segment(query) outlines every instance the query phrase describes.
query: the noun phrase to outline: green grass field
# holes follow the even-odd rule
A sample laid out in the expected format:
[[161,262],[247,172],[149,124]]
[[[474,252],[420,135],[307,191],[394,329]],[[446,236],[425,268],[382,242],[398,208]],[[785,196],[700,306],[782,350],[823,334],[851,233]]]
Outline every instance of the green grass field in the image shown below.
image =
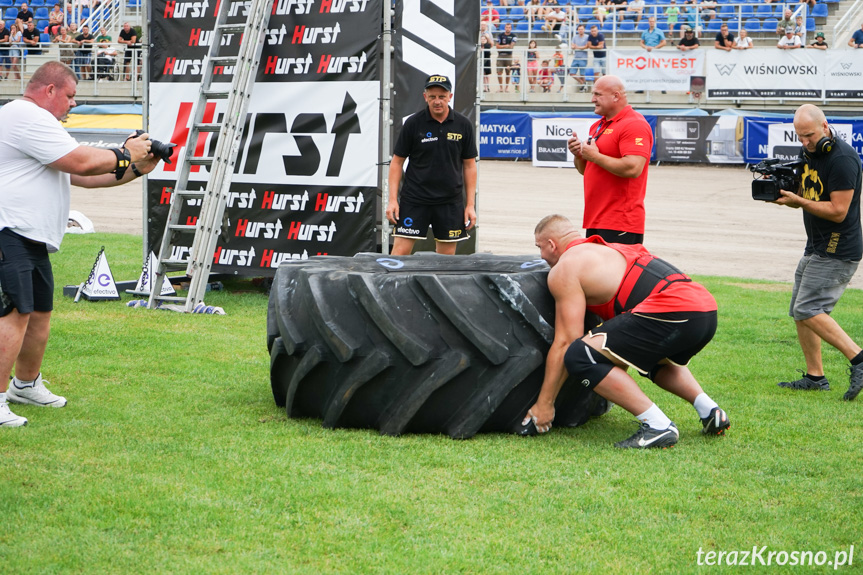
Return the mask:
[[[539,438],[484,434],[463,442],[439,436],[384,437],[370,430],[324,430],[318,420],[290,420],[274,404],[269,386],[265,320],[267,295],[247,282],[228,282],[229,292],[208,293],[207,303],[224,307],[228,316],[199,316],[127,308],[122,302],[76,303],[60,295],[62,285],[83,282],[102,244],[117,280],[136,279],[140,272],[140,237],[98,234],[68,237],[53,260],[58,287],[51,339],[43,370],[52,390],[70,399],[65,409],[12,406],[31,421],[26,428],[0,430],[0,573],[394,573],[567,573],[826,572],[834,566],[790,567],[797,551],[825,552],[816,558],[831,561],[854,544],[853,564],[839,571],[859,572],[863,563],[863,492],[860,476],[863,400],[843,402],[847,363],[834,349],[825,349],[825,363],[833,392],[793,392],[775,386],[803,366],[792,322],[786,312],[791,286],[726,278],[699,278],[720,302],[720,324],[715,340],[693,362],[692,369],[710,395],[728,411],[733,425],[725,438],[706,438],[691,406],[643,381],[644,390],[677,422],[682,438],[673,450],[622,453],[611,445],[635,431],[635,419],[619,408],[579,429],[559,429]],[[788,565],[759,566],[754,567],[698,566],[698,552],[741,552],[763,547],[764,563],[770,552],[784,552]],[[863,341],[863,291],[848,290],[833,315],[854,338]]]

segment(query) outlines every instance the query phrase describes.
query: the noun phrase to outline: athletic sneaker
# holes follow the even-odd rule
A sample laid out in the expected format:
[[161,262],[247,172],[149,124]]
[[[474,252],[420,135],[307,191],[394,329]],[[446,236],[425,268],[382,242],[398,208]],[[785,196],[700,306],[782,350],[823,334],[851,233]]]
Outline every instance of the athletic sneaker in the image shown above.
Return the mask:
[[811,390],[830,391],[829,381],[825,378],[819,381],[816,381],[810,378],[806,373],[801,370],[797,370],[804,376],[797,380],[788,382],[779,382],[778,386],[791,389],[800,390]]
[[64,407],[67,402],[65,398],[51,393],[45,386],[40,373],[32,384],[22,385],[19,379],[16,377],[11,381],[7,392],[7,398],[9,402],[14,403],[42,406],[58,407]]
[[863,364],[859,364],[857,365],[851,365],[849,368],[850,381],[848,390],[843,397],[846,401],[850,401],[854,400],[863,388]]
[[724,435],[726,429],[730,428],[730,422],[726,413],[720,407],[714,407],[707,418],[701,418],[703,426],[702,433],[706,435]]
[[626,440],[616,443],[615,446],[619,448],[638,448],[642,449],[651,448],[664,448],[671,447],[677,443],[679,436],[678,430],[673,422],[667,430],[660,430],[652,428],[646,423],[640,423],[640,428],[636,433]]
[[0,403],[0,427],[16,427],[25,425],[29,422],[26,418],[16,415],[9,409],[8,405],[5,401]]

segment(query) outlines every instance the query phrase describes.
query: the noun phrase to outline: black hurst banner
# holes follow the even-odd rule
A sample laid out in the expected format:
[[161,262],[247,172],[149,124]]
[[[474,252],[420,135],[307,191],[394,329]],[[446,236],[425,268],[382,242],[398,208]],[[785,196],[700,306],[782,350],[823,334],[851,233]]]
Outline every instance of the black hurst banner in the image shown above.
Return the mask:
[[395,56],[393,64],[394,85],[393,102],[393,143],[397,138],[403,119],[421,109],[424,104],[422,94],[426,78],[434,73],[448,76],[453,82],[453,108],[472,120],[476,119],[477,60],[476,49],[479,26],[479,11],[475,2],[466,1],[439,3],[416,0],[396,0],[395,33],[393,37]]
[[[377,166],[379,143],[379,40],[381,0],[275,0],[254,91],[251,99],[227,209],[229,228],[223,231],[214,258],[214,272],[256,276],[273,275],[280,262],[321,254],[346,255],[375,250],[375,198],[379,187]],[[175,158],[184,156],[187,146],[194,146],[196,155],[212,155],[216,135],[203,133],[196,142],[188,142],[191,119],[203,72],[203,63],[213,38],[217,0],[192,2],[156,0],[151,4],[151,26],[149,130],[153,138],[177,144]],[[148,191],[148,248],[158,250],[179,166],[162,164],[150,175]],[[225,101],[210,102],[204,112],[204,122],[221,122]],[[189,188],[203,189],[209,176],[205,167],[192,168]],[[226,87],[232,78],[232,68],[217,69],[213,88]],[[244,20],[247,2],[232,2],[230,23]],[[193,201],[182,208],[182,222],[194,222],[200,207]],[[236,54],[241,37],[230,36],[222,53]]]

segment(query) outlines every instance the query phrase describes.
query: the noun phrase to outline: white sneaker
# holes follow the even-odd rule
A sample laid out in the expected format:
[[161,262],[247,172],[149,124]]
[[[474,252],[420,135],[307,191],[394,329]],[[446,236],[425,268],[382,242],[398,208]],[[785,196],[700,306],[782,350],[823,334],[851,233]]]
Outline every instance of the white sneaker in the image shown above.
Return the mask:
[[57,407],[64,407],[67,402],[65,398],[51,393],[45,386],[40,373],[34,383],[23,386],[16,376],[10,383],[7,393],[7,398],[10,403],[28,404],[31,405]]
[[9,409],[8,405],[5,401],[0,403],[0,427],[16,427],[25,425],[29,422],[26,418],[16,415]]

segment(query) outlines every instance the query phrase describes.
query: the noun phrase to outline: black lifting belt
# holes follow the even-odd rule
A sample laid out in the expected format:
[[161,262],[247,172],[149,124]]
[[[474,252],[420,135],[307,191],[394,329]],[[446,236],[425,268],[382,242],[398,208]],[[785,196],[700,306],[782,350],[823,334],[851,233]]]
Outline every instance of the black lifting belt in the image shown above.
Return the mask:
[[692,280],[677,268],[665,261],[648,254],[639,257],[628,270],[615,297],[614,304],[615,314],[619,314],[634,307],[653,293],[661,292],[674,282],[691,282]]

